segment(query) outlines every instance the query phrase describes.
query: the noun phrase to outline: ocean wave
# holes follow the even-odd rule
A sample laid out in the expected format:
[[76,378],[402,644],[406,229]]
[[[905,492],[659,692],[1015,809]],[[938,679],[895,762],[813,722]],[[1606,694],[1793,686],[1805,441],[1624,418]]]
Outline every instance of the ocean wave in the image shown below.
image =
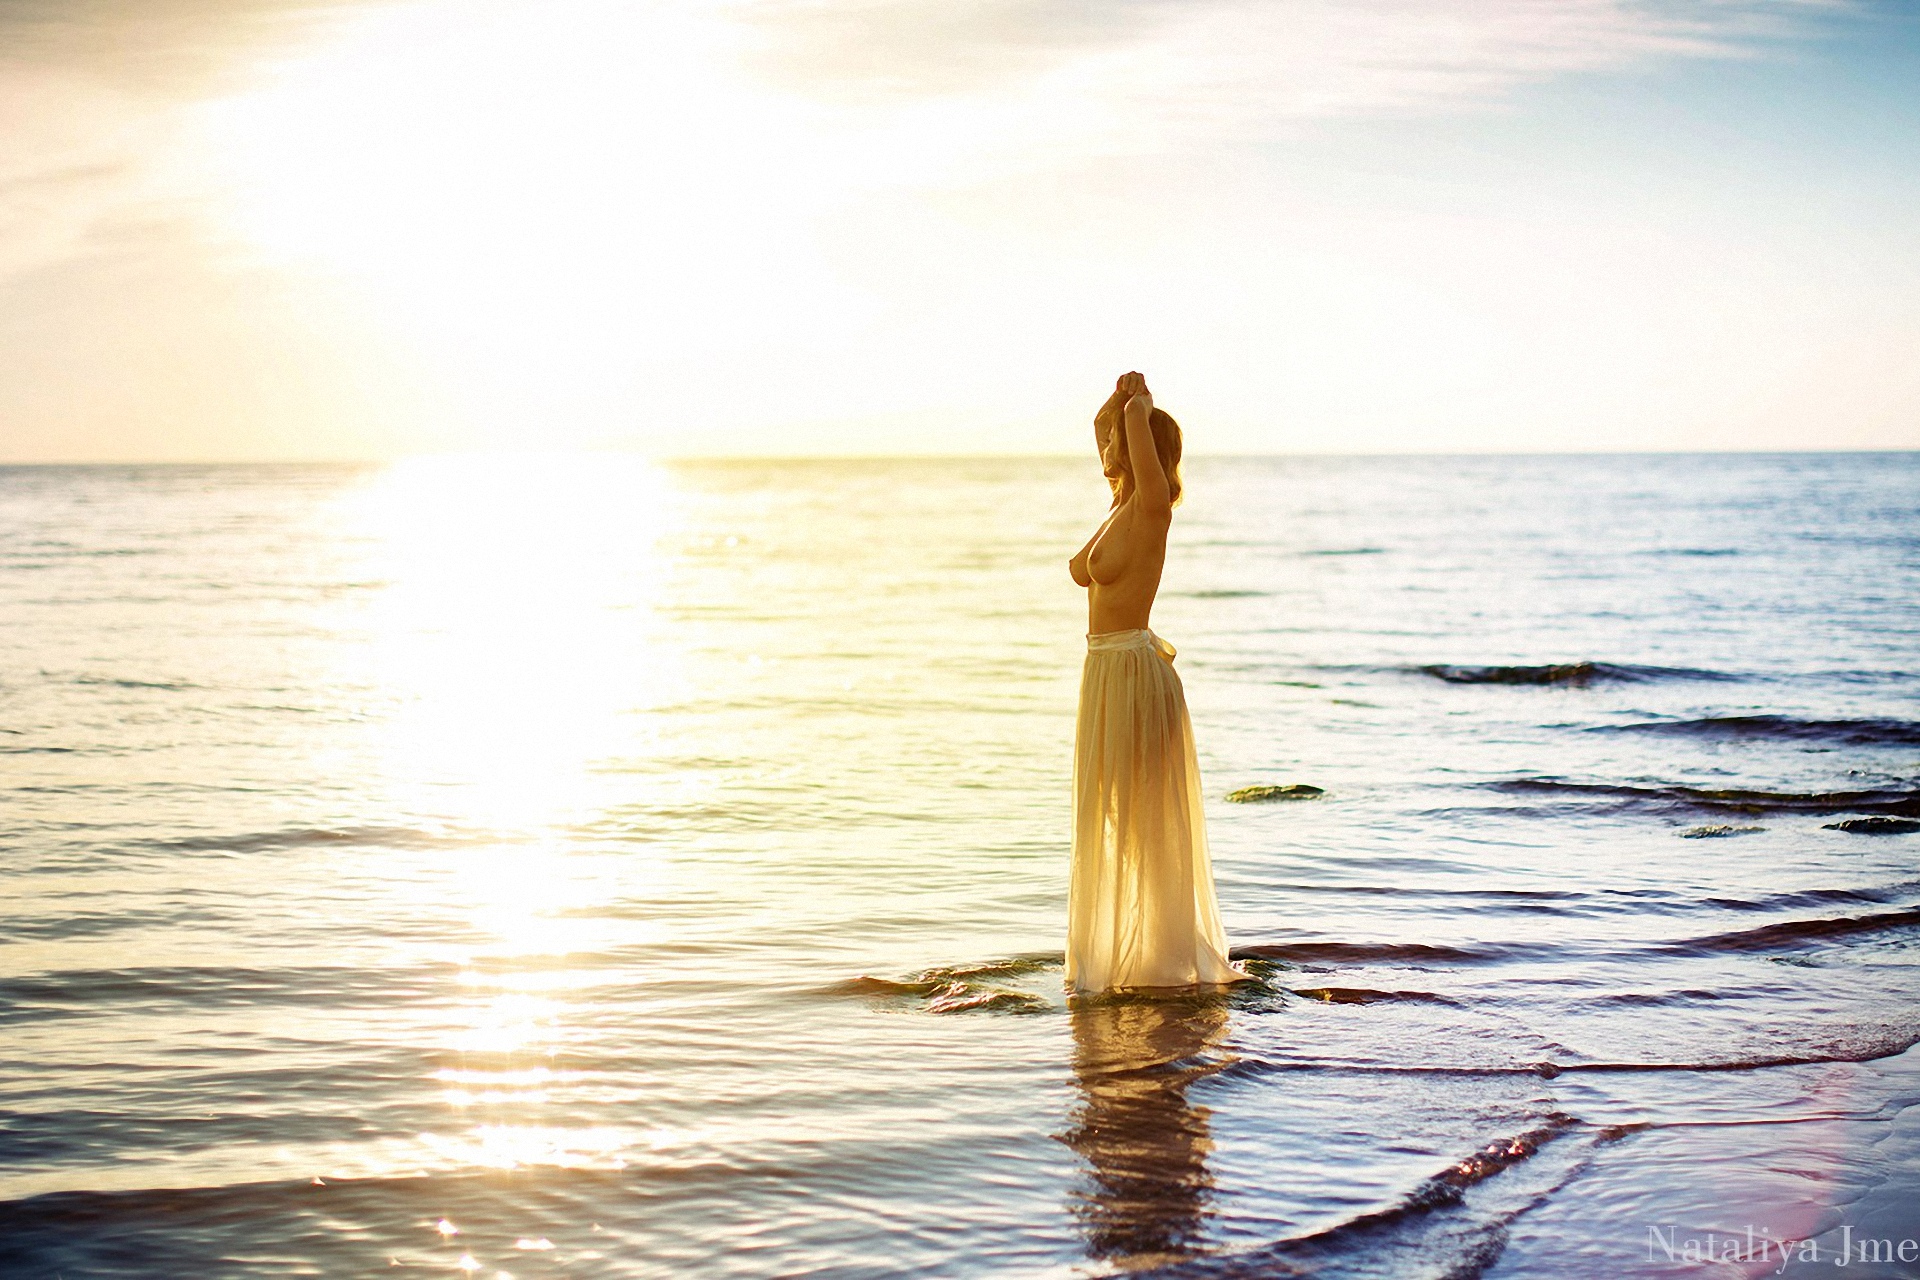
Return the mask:
[[1250,1055],[1240,1056],[1219,1071],[1220,1078],[1253,1080],[1274,1076],[1320,1073],[1448,1078],[1494,1078],[1532,1076],[1550,1079],[1569,1074],[1712,1073],[1757,1071],[1785,1067],[1868,1062],[1899,1056],[1920,1042],[1920,1023],[1908,1023],[1849,1028],[1828,1037],[1813,1036],[1802,1046],[1767,1052],[1735,1052],[1722,1057],[1703,1056],[1694,1060],[1660,1061],[1515,1061],[1493,1064],[1292,1057],[1263,1058]]
[[1274,594],[1268,591],[1240,589],[1218,589],[1210,590],[1175,591],[1161,593],[1168,596],[1197,599],[1230,599],[1264,597]]
[[1739,789],[1712,789],[1677,786],[1640,787],[1614,784],[1577,783],[1549,777],[1498,780],[1477,785],[1506,794],[1543,796],[1562,801],[1585,812],[1730,813],[1753,815],[1774,813],[1835,814],[1881,814],[1901,816],[1920,816],[1920,790],[1908,789],[1832,792],[1775,792]]
[[[1566,1112],[1548,1112],[1533,1128],[1485,1143],[1429,1177],[1392,1204],[1323,1229],[1239,1252],[1189,1257],[1131,1274],[1162,1280],[1268,1280],[1272,1278],[1415,1273],[1466,1277],[1481,1275],[1505,1249],[1508,1222],[1568,1182],[1583,1169],[1593,1146],[1619,1136],[1615,1129],[1596,1129]],[[1582,1131],[1593,1134],[1587,1143],[1562,1143],[1557,1141]]]
[[1810,1046],[1802,1051],[1765,1054],[1736,1054],[1723,1059],[1710,1059],[1694,1062],[1633,1062],[1537,1063],[1525,1068],[1550,1079],[1561,1074],[1625,1074],[1682,1072],[1706,1073],[1743,1072],[1787,1067],[1870,1062],[1901,1055],[1920,1041],[1920,1025],[1859,1029],[1853,1039],[1838,1043]]
[[1292,994],[1324,1003],[1353,1004],[1404,1003],[1426,1003],[1459,1007],[1459,1001],[1434,993],[1416,990],[1379,990],[1367,988],[1335,987],[1312,988],[1289,988]]
[[1798,890],[1752,898],[1709,897],[1702,900],[1703,905],[1715,908],[1739,911],[1772,911],[1838,904],[1863,904],[1884,905],[1911,894],[1920,887],[1920,882],[1909,880],[1886,888],[1873,889],[1851,888]]
[[[1231,948],[1230,959],[1243,964],[1252,980],[1227,992],[1199,987],[1179,997],[1253,997],[1263,1000],[1289,995],[1320,1003],[1352,1005],[1428,1004],[1464,1007],[1462,998],[1419,989],[1349,985],[1287,986],[1285,979],[1306,970],[1385,968],[1446,969],[1516,961],[1572,958],[1568,947],[1560,944],[1471,941],[1451,943],[1321,940],[1248,943]],[[1057,1011],[1065,1006],[1039,994],[1029,977],[1063,967],[1063,953],[1046,951],[978,964],[933,967],[901,978],[861,975],[820,988],[821,995],[920,1003],[928,1012],[943,1013],[979,1011],[1029,1013]],[[1777,922],[1750,928],[1674,940],[1622,944],[1615,954],[1662,955],[1729,954],[1791,949],[1819,942],[1893,932],[1920,926],[1920,903],[1856,916]],[[1750,899],[1709,898],[1687,906],[1757,912],[1846,903],[1879,904],[1913,890],[1911,882],[1892,889],[1805,890]],[[1113,993],[1112,999],[1167,998],[1166,994]],[[1707,1069],[1699,1064],[1666,1064],[1674,1069]]]
[[1741,554],[1738,548],[1657,548],[1639,553],[1650,556],[1713,557],[1733,556]]
[[1415,943],[1369,943],[1316,941],[1249,945],[1232,948],[1231,958],[1298,963],[1370,964],[1421,963],[1475,963],[1511,958],[1530,949],[1511,946],[1450,946]]
[[64,941],[173,922],[162,912],[67,912],[45,916],[17,916],[0,919],[0,942],[21,942]]
[[1708,935],[1671,944],[1663,949],[1676,952],[1748,952],[1792,948],[1815,940],[1911,928],[1920,925],[1920,905],[1893,911],[1857,916],[1781,922],[1748,929]]
[[1698,669],[1612,663],[1583,660],[1578,662],[1534,665],[1489,665],[1427,664],[1410,669],[1450,683],[1582,687],[1597,683],[1633,683],[1663,680],[1734,681],[1742,678],[1732,674]]
[[1702,1001],[1714,1001],[1732,998],[1737,999],[1743,994],[1696,988],[1662,992],[1624,992],[1593,996],[1589,998],[1593,1004],[1633,1007],[1662,1008],[1688,1005]]
[[1888,718],[1825,720],[1801,719],[1784,715],[1767,714],[1763,715],[1708,717],[1697,719],[1596,726],[1591,732],[1658,734],[1706,739],[1808,741],[1857,746],[1920,746],[1920,723]]
[[[1010,984],[1035,973],[1063,968],[1062,953],[1040,953],[982,965],[933,968],[899,980],[865,974],[828,985],[822,994],[923,1002],[928,1012],[949,1013],[978,1011],[1028,1013],[1055,1011],[1065,1006]],[[1453,998],[1429,991],[1340,986],[1288,988],[1273,981],[1280,971],[1276,961],[1295,957],[1348,958],[1363,956],[1399,963],[1414,959],[1459,961],[1463,957],[1487,958],[1460,948],[1441,948],[1410,944],[1305,943],[1241,947],[1232,950],[1232,959],[1251,962],[1251,983],[1235,985],[1231,993],[1219,988],[1196,988],[1178,993],[1173,999],[1219,999],[1252,993],[1270,996],[1285,993],[1322,1003],[1365,1005],[1395,1003],[1459,1005]],[[1167,1000],[1167,993],[1120,992],[1102,994],[1102,1000]]]
[[93,676],[75,676],[70,682],[76,685],[109,687],[131,689],[148,689],[170,691],[183,691],[204,688],[200,685],[189,681],[146,680]]
[[404,827],[369,826],[338,828],[298,828],[224,835],[192,836],[142,842],[143,846],[167,851],[248,853],[299,847],[341,845],[396,847],[426,847],[451,843],[491,842],[498,837],[473,834],[457,834]]
[[418,1000],[423,975],[349,965],[263,968],[224,966],[153,966],[116,969],[62,970],[0,978],[0,1012],[9,1022],[63,1017],[115,1007],[156,1008],[170,1006],[196,1009],[278,1006],[336,1006],[349,997],[356,1006],[372,1004],[404,1006]]
[[1014,979],[1064,965],[1062,952],[1029,954],[975,965],[934,967],[900,980],[863,975],[828,986],[823,994],[922,1001],[927,1012],[942,1014],[981,1012],[1025,1014],[1052,1011],[1056,1006],[1045,998],[1004,984]]

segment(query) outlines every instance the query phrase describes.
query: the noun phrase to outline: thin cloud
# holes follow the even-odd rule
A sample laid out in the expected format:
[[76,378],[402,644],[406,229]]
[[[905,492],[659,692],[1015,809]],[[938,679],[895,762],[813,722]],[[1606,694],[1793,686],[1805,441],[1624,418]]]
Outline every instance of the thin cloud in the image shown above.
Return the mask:
[[958,7],[948,0],[753,0],[731,11],[756,37],[750,65],[784,89],[823,100],[876,104],[928,98],[1046,90],[1094,99],[1138,122],[1143,115],[1168,123],[1428,112],[1486,103],[1518,86],[1567,73],[1626,68],[1667,60],[1754,56],[1767,42],[1799,35],[1809,16],[1850,7],[1846,0],[1716,0],[1687,4],[1652,4],[1618,0],[1289,0],[1285,4],[1244,0],[1000,0]]
[[0,0],[0,281],[83,252],[113,220],[192,203],[168,165],[190,104],[244,87],[262,60],[295,51],[364,6],[338,0]]
[[20,68],[58,71],[110,80],[117,90],[163,98],[179,98],[216,91],[247,72],[248,58],[294,48],[372,1],[352,0],[0,0],[0,76],[16,75]]

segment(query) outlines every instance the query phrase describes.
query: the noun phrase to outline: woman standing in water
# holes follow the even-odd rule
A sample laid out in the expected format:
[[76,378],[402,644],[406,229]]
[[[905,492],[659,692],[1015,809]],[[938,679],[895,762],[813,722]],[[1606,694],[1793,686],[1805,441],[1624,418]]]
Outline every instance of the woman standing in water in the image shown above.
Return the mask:
[[1196,752],[1181,682],[1172,665],[1176,650],[1149,629],[1149,618],[1164,566],[1172,509],[1180,497],[1181,430],[1172,417],[1155,407],[1142,375],[1128,372],[1094,420],[1101,459],[1114,496],[1108,517],[1069,564],[1073,579],[1089,591],[1089,635],[1078,714],[1074,776],[1074,825],[1066,967],[1067,985],[1077,991],[1227,983],[1246,976],[1230,965],[1211,873]]

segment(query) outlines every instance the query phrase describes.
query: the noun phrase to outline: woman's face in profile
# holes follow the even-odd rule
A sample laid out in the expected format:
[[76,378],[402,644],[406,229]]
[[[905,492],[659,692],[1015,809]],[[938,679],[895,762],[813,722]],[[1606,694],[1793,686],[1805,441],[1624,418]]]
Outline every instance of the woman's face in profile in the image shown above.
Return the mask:
[[1120,473],[1120,452],[1122,445],[1121,432],[1116,426],[1106,430],[1098,439],[1099,455],[1104,475],[1113,476]]

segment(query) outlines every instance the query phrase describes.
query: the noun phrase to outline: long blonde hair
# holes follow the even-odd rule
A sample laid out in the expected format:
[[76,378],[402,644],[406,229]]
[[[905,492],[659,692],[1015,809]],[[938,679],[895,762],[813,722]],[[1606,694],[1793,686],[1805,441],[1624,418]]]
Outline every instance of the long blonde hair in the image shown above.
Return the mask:
[[[1178,505],[1182,499],[1183,487],[1180,466],[1183,448],[1183,434],[1176,420],[1164,411],[1156,407],[1149,414],[1149,424],[1156,453],[1167,479],[1171,505]],[[1108,476],[1116,505],[1124,499],[1133,482],[1132,468],[1124,422],[1115,423],[1113,430],[1119,434],[1117,457],[1118,472]]]

